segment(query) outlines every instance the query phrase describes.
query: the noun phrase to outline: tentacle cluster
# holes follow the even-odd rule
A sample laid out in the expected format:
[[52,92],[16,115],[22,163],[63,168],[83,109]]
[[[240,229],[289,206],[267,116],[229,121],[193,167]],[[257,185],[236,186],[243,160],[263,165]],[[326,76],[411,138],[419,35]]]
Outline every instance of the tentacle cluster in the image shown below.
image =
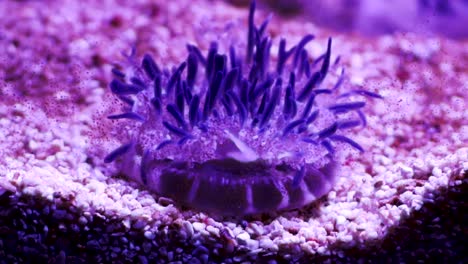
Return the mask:
[[171,197],[177,202],[199,209],[224,214],[248,214],[280,209],[298,208],[326,194],[332,187],[339,163],[339,153],[346,144],[362,152],[363,148],[346,135],[347,130],[366,124],[365,117],[361,110],[365,105],[365,98],[382,98],[377,94],[359,89],[339,92],[345,78],[344,70],[336,76],[336,83],[325,82],[331,68],[337,65],[331,62],[332,39],[328,40],[326,51],[313,62],[309,58],[306,45],[314,39],[314,35],[305,35],[294,47],[286,48],[286,39],[280,39],[275,66],[271,60],[272,39],[266,34],[269,18],[257,27],[254,22],[255,2],[251,3],[249,14],[246,47],[243,55],[233,46],[223,55],[217,42],[212,42],[205,56],[195,45],[187,45],[188,58],[170,70],[159,66],[149,54],[144,55],[140,64],[128,73],[117,69],[112,70],[114,77],[109,88],[124,104],[123,112],[108,117],[112,119],[127,119],[141,123],[132,133],[130,141],[113,151],[104,159],[107,163],[122,157],[129,176],[161,195]]

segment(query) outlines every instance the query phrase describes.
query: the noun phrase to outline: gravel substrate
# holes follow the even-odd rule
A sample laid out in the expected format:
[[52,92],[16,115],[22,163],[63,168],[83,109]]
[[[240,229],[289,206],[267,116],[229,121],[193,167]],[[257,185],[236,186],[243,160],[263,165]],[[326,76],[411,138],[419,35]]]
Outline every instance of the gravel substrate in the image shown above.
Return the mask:
[[1,263],[111,263],[238,263],[244,261],[260,263],[308,263],[312,262],[330,263],[466,263],[468,258],[463,254],[468,230],[468,203],[465,198],[468,191],[468,180],[465,174],[465,179],[461,185],[441,189],[434,192],[434,201],[423,205],[421,209],[402,220],[399,225],[391,228],[386,236],[378,240],[366,243],[365,247],[349,246],[345,243],[337,243],[329,246],[341,253],[327,256],[322,255],[310,256],[302,254],[290,255],[277,252],[264,252],[260,254],[252,254],[244,250],[231,250],[228,246],[212,249],[217,245],[217,241],[194,242],[192,238],[181,235],[175,225],[162,227],[158,235],[146,232],[137,222],[125,224],[122,219],[97,213],[91,214],[81,211],[59,196],[51,202],[33,196],[19,196],[7,191],[0,196],[0,251]]
[[[0,8],[0,81],[0,151],[1,261],[14,262],[14,258],[28,262],[41,259],[53,262],[101,262],[137,260],[143,263],[156,259],[163,263],[169,260],[201,262],[238,262],[244,259],[306,260],[311,259],[347,262],[358,259],[380,261],[379,257],[410,262],[416,260],[460,262],[461,241],[467,237],[465,203],[460,198],[467,195],[468,145],[468,97],[467,42],[408,34],[366,38],[329,32],[306,22],[273,17],[269,34],[288,37],[288,43],[295,43],[306,33],[312,32],[318,37],[306,47],[313,58],[323,54],[327,37],[332,35],[334,56],[341,55],[341,62],[350,77],[345,84],[380,93],[385,99],[368,105],[366,112],[368,127],[353,137],[367,150],[363,155],[350,154],[342,170],[343,175],[329,194],[318,202],[300,210],[259,215],[240,219],[216,217],[174,205],[166,198],[156,196],[122,176],[114,166],[102,163],[104,156],[121,143],[118,139],[119,128],[105,117],[117,108],[108,88],[111,67],[121,59],[120,53],[135,45],[138,56],[147,52],[171,66],[185,56],[186,42],[197,44],[204,52],[212,39],[244,38],[247,10],[228,6],[225,2],[180,0],[176,4],[163,1],[135,1],[117,4],[113,1],[64,1],[49,1],[46,9],[41,1],[0,1]],[[267,14],[260,11],[256,14],[260,22]],[[273,51],[279,41],[275,37]]]

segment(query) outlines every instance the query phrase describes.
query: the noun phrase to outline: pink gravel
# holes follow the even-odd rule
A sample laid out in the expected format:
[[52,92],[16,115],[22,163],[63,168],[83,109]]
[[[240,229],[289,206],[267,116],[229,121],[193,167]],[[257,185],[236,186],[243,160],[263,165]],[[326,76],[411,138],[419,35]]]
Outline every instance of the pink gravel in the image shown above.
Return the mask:
[[[467,41],[454,41],[436,37],[424,37],[411,34],[365,38],[353,35],[340,35],[319,28],[310,23],[274,17],[269,30],[273,36],[286,36],[289,43],[295,43],[306,33],[314,32],[319,38],[306,47],[313,58],[323,53],[328,35],[334,36],[334,56],[340,55],[349,76],[348,84],[377,92],[386,100],[375,101],[365,108],[369,126],[354,137],[367,151],[362,155],[350,155],[343,169],[343,175],[324,202],[299,210],[269,215],[267,222],[256,216],[243,225],[232,219],[215,219],[203,213],[181,209],[125,180],[114,176],[117,172],[113,165],[103,164],[103,157],[119,143],[113,135],[114,124],[104,117],[113,110],[116,101],[109,92],[110,70],[115,62],[122,60],[121,52],[130,50],[135,43],[138,55],[147,52],[171,66],[185,57],[185,43],[197,44],[204,52],[211,40],[232,38],[226,32],[244,38],[247,11],[218,1],[147,1],[120,2],[110,1],[49,1],[46,8],[41,1],[20,2],[0,1],[0,110],[0,188],[21,194],[30,194],[50,200],[58,193],[77,207],[87,212],[119,217],[127,221],[143,219],[148,236],[159,231],[157,227],[176,224],[195,241],[218,240],[228,232],[236,249],[246,249],[255,253],[270,251],[301,251],[307,254],[340,254],[329,246],[342,242],[351,246],[382,238],[392,226],[433,198],[433,194],[438,188],[460,184],[463,172],[468,170],[468,56]],[[256,18],[263,19],[268,14],[259,11]]]

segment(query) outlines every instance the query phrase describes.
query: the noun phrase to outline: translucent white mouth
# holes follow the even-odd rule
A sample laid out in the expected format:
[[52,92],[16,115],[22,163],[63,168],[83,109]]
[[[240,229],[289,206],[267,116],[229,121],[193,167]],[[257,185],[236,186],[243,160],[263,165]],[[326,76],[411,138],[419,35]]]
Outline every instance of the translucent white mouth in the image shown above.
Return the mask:
[[217,153],[225,156],[222,158],[231,158],[236,160],[240,162],[252,162],[259,159],[259,155],[251,148],[241,140],[225,129],[224,132],[227,136],[230,141],[223,144],[218,145]]

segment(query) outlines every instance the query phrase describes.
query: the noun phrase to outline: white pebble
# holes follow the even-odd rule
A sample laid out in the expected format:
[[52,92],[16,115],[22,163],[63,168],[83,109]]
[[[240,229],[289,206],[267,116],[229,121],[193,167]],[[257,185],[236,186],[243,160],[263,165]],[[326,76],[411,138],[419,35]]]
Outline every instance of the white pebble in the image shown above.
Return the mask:
[[344,209],[346,210],[342,210],[341,213],[345,218],[346,216],[346,219],[352,220],[356,218],[358,213],[358,211],[356,210],[350,210]]
[[342,225],[346,222],[346,218],[344,216],[340,215],[336,218],[336,224],[338,225]]
[[348,243],[352,241],[353,239],[352,235],[345,235],[340,237],[339,236],[339,240],[341,240],[343,242]]
[[432,170],[432,174],[436,177],[441,177],[442,175],[442,170],[438,167],[437,167]]
[[207,225],[206,230],[213,235],[218,236],[219,236],[219,229],[213,226],[208,226]]
[[85,225],[89,222],[88,221],[84,216],[80,216],[78,220],[78,221],[81,225]]
[[259,242],[257,240],[249,239],[247,242],[247,247],[251,250],[257,250],[259,246]]
[[242,232],[244,233],[240,233],[236,238],[238,243],[242,245],[246,245],[248,240],[250,240],[250,235],[246,232]]
[[372,231],[367,233],[369,239],[374,239],[378,238],[378,233],[376,231]]
[[149,231],[145,231],[144,234],[144,236],[148,239],[153,240],[155,238],[155,234],[153,232]]
[[264,237],[266,238],[262,238],[259,242],[259,246],[263,248],[271,250],[276,251],[278,250],[278,246],[276,244],[275,245],[271,239]]
[[383,190],[379,190],[375,193],[375,197],[379,199],[383,198],[384,196],[385,198],[385,192]]
[[400,164],[401,174],[406,177],[404,178],[409,178],[413,177],[414,173],[414,172],[412,168],[402,164]]
[[200,232],[204,230],[205,228],[205,224],[203,223],[196,222],[192,224],[194,230]]
[[127,218],[123,220],[122,223],[123,224],[125,228],[130,229],[131,225],[131,223],[130,219]]

